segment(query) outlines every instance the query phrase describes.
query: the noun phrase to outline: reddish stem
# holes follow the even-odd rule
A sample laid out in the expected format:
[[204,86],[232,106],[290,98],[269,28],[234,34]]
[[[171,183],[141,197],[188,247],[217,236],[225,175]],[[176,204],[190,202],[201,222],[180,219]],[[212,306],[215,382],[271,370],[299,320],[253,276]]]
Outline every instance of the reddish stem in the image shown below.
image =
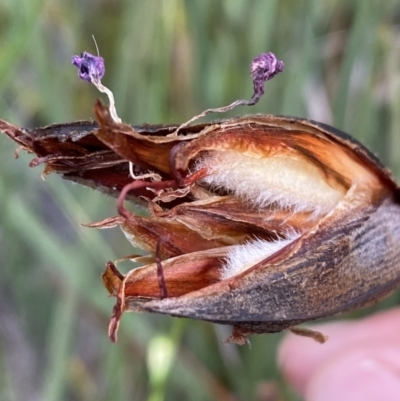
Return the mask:
[[177,189],[181,186],[186,186],[190,185],[206,176],[207,172],[206,168],[202,168],[193,174],[189,176],[182,179],[182,185],[175,180],[158,181],[150,182],[142,180],[137,180],[130,183],[124,186],[119,195],[117,202],[117,209],[119,214],[127,219],[129,219],[132,215],[124,206],[124,202],[128,193],[133,190],[145,187],[156,189]]
[[110,261],[108,262],[107,263],[107,268],[109,268],[121,281],[124,280],[124,275],[122,275],[116,267],[114,263]]
[[163,299],[168,297],[166,282],[162,266],[161,253],[161,248],[162,244],[168,242],[169,240],[169,235],[164,235],[159,238],[157,243],[155,256],[156,260],[157,268],[157,274],[160,292],[160,298]]
[[161,181],[151,182],[140,180],[136,180],[124,186],[118,198],[117,203],[117,209],[120,215],[128,219],[132,214],[125,208],[123,204],[125,200],[128,193],[133,190],[141,188],[146,187],[157,189],[173,188],[177,188],[176,180]]

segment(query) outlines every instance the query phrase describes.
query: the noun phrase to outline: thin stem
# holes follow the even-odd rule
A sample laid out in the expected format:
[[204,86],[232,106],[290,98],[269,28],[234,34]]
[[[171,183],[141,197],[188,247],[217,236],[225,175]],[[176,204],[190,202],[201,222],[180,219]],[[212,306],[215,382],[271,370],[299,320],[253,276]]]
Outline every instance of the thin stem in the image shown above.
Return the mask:
[[99,79],[92,79],[92,82],[100,92],[104,93],[108,96],[109,100],[109,106],[110,114],[113,120],[117,123],[122,123],[122,121],[118,116],[116,111],[115,102],[114,96],[111,90],[104,86]]

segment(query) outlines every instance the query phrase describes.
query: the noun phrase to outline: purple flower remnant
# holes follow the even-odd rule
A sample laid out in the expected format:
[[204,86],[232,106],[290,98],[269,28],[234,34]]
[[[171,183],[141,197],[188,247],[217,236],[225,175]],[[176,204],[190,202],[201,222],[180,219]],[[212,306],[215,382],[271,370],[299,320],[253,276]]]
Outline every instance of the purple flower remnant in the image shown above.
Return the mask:
[[284,70],[284,65],[283,61],[277,59],[275,55],[271,52],[263,53],[253,59],[250,68],[253,82],[254,92],[250,100],[243,99],[237,100],[226,106],[217,108],[213,108],[205,110],[179,126],[171,135],[175,136],[178,135],[179,130],[187,126],[198,119],[212,113],[222,113],[231,110],[240,105],[252,106],[256,104],[264,94],[264,86],[265,82],[273,78],[277,74]]
[[88,82],[99,81],[101,80],[105,73],[105,66],[104,59],[99,56],[95,56],[87,52],[83,52],[80,56],[75,55],[72,59],[72,64],[78,68],[78,74],[81,79]]
[[251,74],[253,81],[254,89],[254,93],[250,102],[253,104],[257,103],[264,93],[264,86],[265,82],[269,80],[279,73],[284,70],[284,65],[283,61],[277,59],[275,55],[271,52],[263,53],[253,59],[250,68]]

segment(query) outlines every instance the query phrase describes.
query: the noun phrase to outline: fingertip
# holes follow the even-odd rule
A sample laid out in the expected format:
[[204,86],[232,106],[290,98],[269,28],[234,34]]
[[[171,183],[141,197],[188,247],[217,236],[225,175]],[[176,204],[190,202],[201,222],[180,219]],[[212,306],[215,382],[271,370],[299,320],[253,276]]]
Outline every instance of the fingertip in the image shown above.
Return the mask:
[[[309,339],[289,334],[284,339],[278,351],[278,362],[285,377],[297,392],[303,396],[310,387],[310,383],[314,383],[317,377],[323,377],[320,372],[324,370],[326,366],[334,366],[336,358],[342,355],[352,355],[356,349],[359,353],[373,349],[380,349],[388,344],[392,344],[393,355],[397,355],[400,362],[400,340],[397,334],[400,329],[400,307],[380,313],[359,321],[343,321],[313,326],[312,330],[317,330],[330,337],[325,344],[321,345]],[[355,364],[349,367],[348,376],[353,378],[352,371],[362,371],[362,366]],[[375,379],[371,378],[371,383],[377,383],[382,379],[374,375]],[[319,381],[323,382],[328,379],[329,374]],[[340,368],[339,371],[346,372],[345,368]],[[365,356],[364,360],[369,359]],[[318,400],[312,393],[313,397]]]
[[285,377],[299,394],[303,394],[308,382],[314,373],[320,363],[321,363],[341,346],[342,337],[344,332],[349,332],[349,328],[353,322],[342,322],[329,323],[312,327],[313,330],[321,331],[321,333],[328,336],[329,340],[325,344],[320,344],[311,339],[292,334],[286,335],[279,348],[278,353],[278,363]]
[[394,401],[399,400],[400,386],[400,348],[398,343],[377,344],[371,343],[369,344],[361,344],[357,347],[349,346],[333,357],[322,363],[308,382],[303,394],[308,401],[373,401],[377,400]]

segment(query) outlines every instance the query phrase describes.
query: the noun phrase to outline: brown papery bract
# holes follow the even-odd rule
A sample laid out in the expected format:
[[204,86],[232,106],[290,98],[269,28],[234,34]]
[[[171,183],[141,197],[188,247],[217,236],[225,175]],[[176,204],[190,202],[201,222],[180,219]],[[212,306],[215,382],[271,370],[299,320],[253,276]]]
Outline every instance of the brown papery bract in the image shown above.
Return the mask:
[[[102,278],[109,293],[117,298],[109,331],[115,341],[121,315],[127,310],[155,312],[234,325],[232,340],[244,344],[249,334],[271,332],[292,328],[298,334],[311,336],[321,342],[325,339],[322,335],[294,327],[300,323],[353,309],[376,301],[396,288],[400,280],[400,218],[399,189],[390,173],[373,154],[349,136],[329,126],[307,120],[267,115],[248,116],[186,127],[145,125],[136,127],[116,122],[111,118],[107,107],[97,101],[96,108],[97,122],[80,122],[29,130],[0,121],[0,129],[28,151],[36,154],[31,166],[45,164],[44,174],[59,172],[66,178],[118,197],[118,216],[88,225],[97,228],[120,227],[130,242],[148,253],[150,262],[123,275],[110,261]],[[139,216],[129,211],[129,200],[146,207],[147,216]],[[128,162],[134,164],[130,175]]]

